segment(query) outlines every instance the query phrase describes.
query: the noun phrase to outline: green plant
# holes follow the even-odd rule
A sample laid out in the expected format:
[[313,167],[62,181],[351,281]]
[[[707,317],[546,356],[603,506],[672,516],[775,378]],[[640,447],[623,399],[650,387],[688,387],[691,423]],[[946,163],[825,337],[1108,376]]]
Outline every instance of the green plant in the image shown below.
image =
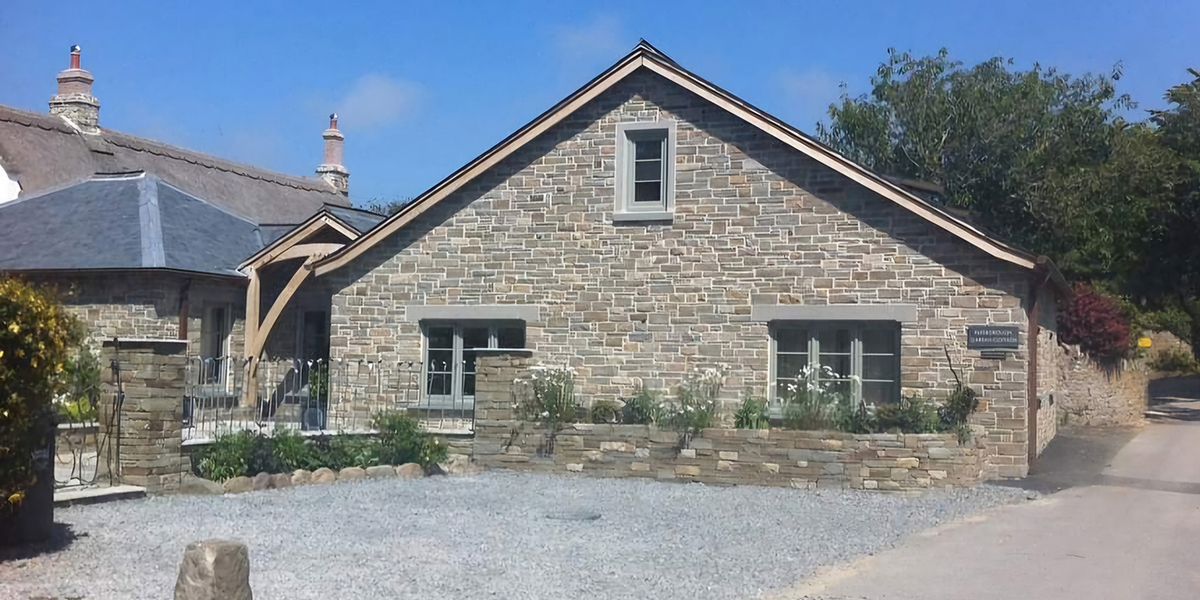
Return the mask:
[[1162,372],[1177,372],[1192,373],[1200,371],[1200,364],[1192,353],[1179,346],[1173,348],[1161,350],[1148,362],[1151,369]]
[[877,407],[876,412],[878,427],[881,431],[898,431],[906,433],[936,433],[943,430],[942,423],[935,406],[919,397],[902,397],[899,402],[884,404]]
[[717,412],[717,397],[723,384],[724,374],[720,369],[708,368],[701,372],[698,368],[685,376],[680,386],[676,404],[666,413],[665,420],[669,426],[679,434],[679,449],[689,448],[692,439],[703,429],[710,427],[715,423]]
[[328,363],[319,363],[316,368],[311,371],[309,375],[310,393],[312,399],[319,402],[328,400],[330,378],[329,377],[329,367]]
[[55,404],[60,420],[72,423],[82,423],[93,422],[98,419],[98,408],[101,385],[101,370],[98,358],[92,350],[85,345],[80,347],[78,353],[64,364],[63,375],[69,388],[55,398]]
[[741,429],[765,429],[769,427],[768,412],[767,414],[768,403],[766,398],[747,395],[743,400],[742,404],[734,414],[734,427]]
[[663,421],[664,409],[660,400],[654,393],[642,388],[632,397],[626,403],[622,410],[622,422],[626,424],[632,424],[651,425]]
[[313,448],[302,434],[292,429],[276,429],[271,439],[271,447],[277,466],[284,471],[293,471],[297,469],[308,469],[313,467],[316,456]]
[[379,463],[397,465],[413,462],[426,466],[431,464],[445,461],[448,454],[448,448],[427,432],[423,431],[417,421],[403,412],[387,411],[376,414],[372,421],[372,427],[378,431],[377,439],[378,446],[376,451]]
[[8,516],[16,511],[25,496],[25,492],[34,481],[33,453],[45,447],[55,432],[53,400],[70,387],[64,372],[70,353],[83,340],[83,329],[77,319],[67,313],[49,293],[16,280],[0,279],[0,518]]
[[530,369],[530,379],[516,382],[520,387],[518,409],[525,419],[539,423],[545,428],[547,433],[546,442],[541,452],[547,455],[553,454],[557,435],[563,424],[574,422],[579,408],[574,393],[574,380],[575,368],[568,366],[558,366],[550,367],[540,364]]
[[837,375],[829,366],[823,366],[818,369],[802,368],[796,376],[796,381],[785,385],[779,392],[783,407],[783,426],[788,429],[805,430],[838,430],[842,427],[859,427],[858,422],[867,416],[865,407],[856,406],[846,389],[846,382],[837,380]]
[[216,481],[222,481],[235,477],[247,475],[250,471],[250,463],[256,437],[251,432],[242,430],[218,435],[215,441],[202,451],[198,465],[200,473],[204,478]]
[[597,424],[602,424],[619,423],[622,414],[621,407],[617,402],[609,400],[601,400],[594,403],[590,410],[590,422]]
[[366,436],[338,433],[330,438],[325,466],[333,470],[338,470],[349,467],[365,468],[379,464],[377,441]]

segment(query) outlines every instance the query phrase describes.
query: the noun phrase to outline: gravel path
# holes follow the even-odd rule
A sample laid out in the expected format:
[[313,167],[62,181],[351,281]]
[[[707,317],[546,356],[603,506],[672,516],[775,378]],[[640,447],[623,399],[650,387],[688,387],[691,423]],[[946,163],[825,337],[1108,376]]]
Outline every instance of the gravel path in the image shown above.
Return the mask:
[[[895,544],[904,536],[983,509],[1025,498],[1024,491],[990,486],[951,493],[936,492],[920,497],[755,487],[724,488],[629,479],[603,479],[495,472],[467,478],[430,478],[413,481],[383,480],[296,488],[220,497],[166,497],[58,509],[55,520],[69,524],[78,538],[63,550],[27,559],[0,562],[0,598],[170,598],[183,548],[193,540],[217,537],[244,539],[250,546],[252,587],[257,599],[372,598],[667,599],[752,598],[795,583],[818,566],[845,561]],[[577,517],[600,513],[599,520],[578,520],[546,517]]]

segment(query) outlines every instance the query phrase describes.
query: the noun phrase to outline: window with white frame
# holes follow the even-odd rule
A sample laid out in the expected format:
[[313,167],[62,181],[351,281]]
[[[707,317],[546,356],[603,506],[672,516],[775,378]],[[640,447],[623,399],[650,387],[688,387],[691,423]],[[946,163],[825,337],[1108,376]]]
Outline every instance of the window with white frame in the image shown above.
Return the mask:
[[674,206],[675,121],[645,122],[623,123],[617,126],[617,144],[615,178],[616,206],[614,215],[615,220],[659,220],[670,219]]
[[775,398],[789,384],[797,383],[807,375],[831,382],[833,387],[850,393],[852,397],[874,405],[898,401],[900,397],[900,328],[896,322],[777,322],[772,325],[772,373]]
[[428,408],[473,408],[475,389],[475,373],[478,351],[484,349],[523,349],[525,345],[525,324],[519,321],[457,321],[453,322],[423,322],[424,339],[425,398]]

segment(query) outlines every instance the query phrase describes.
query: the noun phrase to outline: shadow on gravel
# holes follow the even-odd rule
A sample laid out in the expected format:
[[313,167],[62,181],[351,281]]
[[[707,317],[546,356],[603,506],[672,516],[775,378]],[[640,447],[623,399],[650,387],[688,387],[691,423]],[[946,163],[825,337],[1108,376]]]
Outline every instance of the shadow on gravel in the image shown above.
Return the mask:
[[50,539],[45,542],[13,547],[0,547],[0,563],[22,560],[44,555],[56,553],[67,549],[77,539],[88,534],[75,534],[69,524],[57,522],[53,524]]
[[1003,480],[988,482],[997,485],[1025,489],[1047,494],[1052,494],[1072,487],[1095,485],[1113,485],[1110,477],[1102,474],[1120,450],[1137,435],[1139,429],[1135,427],[1061,427],[1053,440],[1033,464],[1027,477],[1014,480]]

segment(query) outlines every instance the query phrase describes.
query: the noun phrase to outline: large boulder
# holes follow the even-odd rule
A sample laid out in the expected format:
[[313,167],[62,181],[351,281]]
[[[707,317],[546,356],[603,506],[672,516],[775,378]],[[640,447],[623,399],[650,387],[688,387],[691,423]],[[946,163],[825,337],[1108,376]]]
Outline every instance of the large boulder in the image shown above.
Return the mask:
[[212,539],[192,543],[187,546],[179,570],[174,596],[175,600],[253,600],[249,582],[249,561],[247,545],[236,541]]
[[179,489],[179,493],[183,494],[202,495],[219,495],[224,494],[226,490],[222,484],[209,480],[189,475],[185,475]]
[[271,475],[265,472],[259,472],[253,479],[253,489],[256,491],[270,489],[271,485]]
[[365,473],[368,478],[384,478],[395,477],[396,474],[392,466],[388,465],[380,465],[366,468]]
[[469,455],[451,454],[445,462],[440,464],[442,468],[448,475],[474,475],[479,473],[482,469],[477,465],[471,463]]
[[254,490],[254,481],[248,477],[242,476],[238,476],[225,481],[223,485],[224,491],[231,494],[246,493]]
[[416,463],[407,463],[402,465],[395,467],[395,474],[402,479],[411,479],[423,477],[426,475],[423,467]]
[[311,483],[315,484],[330,483],[334,482],[337,478],[335,473],[328,468],[322,467],[313,472],[311,476]]
[[313,474],[309,471],[302,469],[296,469],[291,476],[291,484],[294,486],[310,484]]
[[276,489],[290,487],[292,486],[291,476],[286,473],[281,473],[277,474],[270,475],[270,481],[269,488]]
[[337,479],[340,481],[348,481],[362,479],[366,477],[366,472],[364,469],[357,467],[346,467],[339,471]]

